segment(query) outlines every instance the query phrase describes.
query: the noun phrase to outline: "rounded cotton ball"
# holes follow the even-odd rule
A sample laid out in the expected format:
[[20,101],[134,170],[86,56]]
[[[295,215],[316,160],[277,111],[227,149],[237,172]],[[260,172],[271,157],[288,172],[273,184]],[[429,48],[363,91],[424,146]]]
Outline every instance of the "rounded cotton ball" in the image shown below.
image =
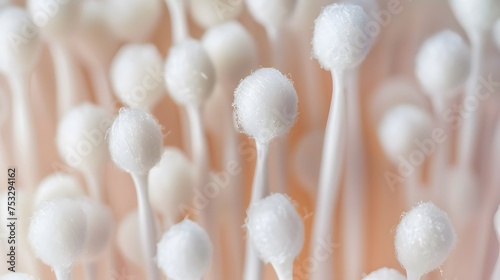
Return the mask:
[[210,58],[213,63],[219,81],[229,85],[234,86],[243,78],[250,73],[251,70],[257,67],[258,56],[256,42],[248,31],[238,21],[233,21],[215,26],[206,31],[202,39],[202,43]]
[[87,221],[84,213],[79,204],[72,200],[66,199],[46,201],[34,212],[29,230],[28,239],[35,255],[43,262],[55,269],[69,269],[80,257],[85,247]]
[[213,251],[212,244],[206,231],[196,223],[186,219],[170,228],[163,236],[157,246],[157,261],[158,265],[164,272],[167,277],[173,279],[201,279],[210,266]]
[[17,73],[32,72],[39,60],[42,48],[42,44],[38,32],[36,32],[36,28],[30,20],[25,10],[19,7],[9,6],[0,10],[0,68],[4,73],[9,74],[12,72]]
[[158,163],[161,157],[163,148],[163,138],[160,125],[156,121],[153,116],[140,109],[134,109],[122,108],[110,129],[108,133],[109,150],[113,162],[120,168],[127,172],[132,173],[145,174],[154,166]]
[[304,227],[303,222],[290,199],[285,195],[276,193],[269,196],[251,205],[247,213],[247,218],[246,225],[248,234],[262,261],[268,263],[283,263],[293,259],[301,252],[304,241]]
[[60,121],[57,128],[56,142],[58,151],[61,157],[68,165],[84,171],[93,171],[101,168],[109,157],[107,144],[105,140],[106,133],[110,126],[113,120],[112,114],[105,109],[96,105],[89,103],[83,103],[69,111]]
[[332,4],[324,8],[315,22],[314,32],[312,41],[313,51],[313,55],[325,70],[341,70],[356,67],[363,61],[371,47],[375,38],[364,32],[365,27],[368,26],[369,20],[368,16],[360,6],[348,4]]
[[406,280],[406,277],[404,276],[398,271],[394,269],[388,268],[382,268],[372,272],[363,278],[362,280]]
[[178,104],[185,105],[193,105],[197,106],[201,105],[208,99],[212,92],[215,84],[215,69],[207,53],[199,41],[191,39],[189,39],[176,44],[171,48],[165,64],[165,82],[170,95]]
[[295,122],[297,115],[298,97],[291,81],[278,70],[271,68],[261,68],[242,80],[235,91],[233,104],[235,116],[240,127],[249,136],[262,143],[266,143],[274,139],[287,133],[291,128]]
[[114,35],[125,41],[141,41],[149,37],[160,21],[162,9],[162,0],[109,0],[107,3],[107,23]]
[[157,48],[152,44],[129,44],[123,46],[118,52],[111,65],[110,75],[112,85],[115,92],[120,101],[130,107],[137,107],[143,109],[153,108],[164,95],[165,91],[162,72],[163,60]]
[[419,204],[403,216],[397,228],[395,238],[395,247],[398,260],[403,267],[414,274],[422,276],[432,271],[442,265],[455,245],[456,239],[455,231],[447,214],[430,202]]
[[29,275],[22,273],[14,273],[10,272],[1,276],[0,275],[0,280],[35,280],[35,278]]
[[418,148],[415,143],[415,141],[422,141],[432,136],[433,122],[432,118],[429,113],[413,105],[403,104],[395,107],[386,112],[379,125],[378,130],[378,136],[385,154],[395,163],[399,161],[399,157],[408,157],[410,153]]
[[35,208],[45,201],[46,201],[64,198],[71,199],[76,199],[80,197],[84,196],[84,192],[83,188],[77,179],[73,175],[57,172],[59,173],[54,173],[44,178],[37,188],[35,193],[34,202]]
[[420,83],[428,94],[447,94],[463,85],[469,75],[470,69],[470,50],[462,38],[456,33],[449,30],[445,30],[438,33],[426,40],[420,49],[416,59],[415,73]]
[[464,29],[469,33],[475,33],[490,30],[495,21],[500,17],[500,2],[497,0],[480,0],[476,1],[464,0],[449,0],[452,9],[457,19]]
[[262,25],[267,28],[276,28],[284,24],[288,19],[292,17],[294,11],[296,6],[297,0],[276,0],[272,1],[264,0],[246,0],[245,2],[250,13],[255,20]]
[[44,0],[27,0],[27,7],[32,17],[33,23],[35,23],[38,29],[39,27],[44,35],[48,36],[50,39],[55,38],[69,37],[74,30],[79,21],[81,0],[50,1]]
[[107,247],[111,239],[113,228],[113,217],[111,211],[107,206],[87,198],[78,200],[78,201],[86,217],[87,223],[87,229],[86,233],[87,237],[83,258],[86,260],[97,260]]
[[243,9],[243,1],[225,0],[191,0],[189,6],[191,15],[194,21],[201,27],[206,29],[215,26],[224,22],[236,19],[241,13]]
[[178,211],[180,204],[188,202],[194,184],[193,175],[193,165],[179,148],[170,147],[165,149],[159,164],[152,168],[149,174],[149,195],[150,201],[155,210],[161,213],[167,213],[174,216]]

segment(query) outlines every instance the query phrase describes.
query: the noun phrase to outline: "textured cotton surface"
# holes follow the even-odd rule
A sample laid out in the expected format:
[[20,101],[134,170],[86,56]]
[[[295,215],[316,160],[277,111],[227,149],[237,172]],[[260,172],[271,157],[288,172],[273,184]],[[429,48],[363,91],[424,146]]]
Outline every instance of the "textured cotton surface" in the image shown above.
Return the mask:
[[382,268],[372,272],[363,278],[362,280],[406,280],[406,277],[404,276],[398,271],[394,269],[388,268]]
[[46,201],[40,205],[38,209],[34,212],[29,230],[28,239],[34,254],[44,263],[50,266],[54,269],[70,269],[73,264],[79,259],[85,248],[86,238],[86,229],[87,223],[85,215],[79,204],[73,200],[65,199]]
[[455,231],[447,214],[432,203],[428,202],[416,206],[403,216],[397,228],[395,238],[395,245],[397,257],[402,266],[408,271],[412,271],[414,274],[423,275],[432,271],[442,265],[455,245],[456,239]]
[[134,109],[122,108],[109,131],[108,138],[109,149],[112,160],[118,167],[129,173],[145,174],[160,161],[163,148],[163,139],[160,126],[153,116],[142,110],[138,109]]
[[284,24],[286,20],[292,17],[297,1],[298,0],[275,0],[271,1],[267,0],[245,0],[248,9],[253,18],[258,22],[267,28],[275,28],[280,26]]
[[163,236],[158,244],[157,257],[157,261],[158,265],[169,279],[176,280],[197,280],[202,279],[210,264],[213,251],[212,244],[206,231],[197,224],[187,219],[170,228]]
[[36,207],[45,201],[63,198],[74,199],[81,197],[85,195],[84,189],[79,182],[73,175],[62,173],[57,172],[50,175],[44,178],[41,183],[37,187],[34,199],[34,203],[35,207]]
[[266,143],[278,137],[286,134],[294,124],[297,116],[298,97],[291,81],[276,69],[270,68],[261,68],[242,80],[235,91],[233,104],[235,116],[240,128],[249,136],[262,143]]
[[364,59],[372,45],[374,37],[365,31],[370,19],[360,6],[348,4],[332,4],[324,8],[315,22],[314,31],[312,41],[313,51],[313,55],[325,70],[342,70],[358,66]]

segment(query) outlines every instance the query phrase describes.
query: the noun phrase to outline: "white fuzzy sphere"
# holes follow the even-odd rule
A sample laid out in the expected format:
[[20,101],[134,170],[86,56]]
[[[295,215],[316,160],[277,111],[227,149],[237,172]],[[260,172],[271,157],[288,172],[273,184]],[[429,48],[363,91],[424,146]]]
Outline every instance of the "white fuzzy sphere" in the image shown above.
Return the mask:
[[113,121],[113,115],[105,109],[96,105],[89,103],[84,103],[73,108],[67,113],[63,117],[59,122],[57,129],[56,142],[58,151],[60,156],[69,166],[85,171],[101,169],[109,157],[107,144],[105,139],[107,131]]
[[175,216],[181,203],[187,203],[191,196],[194,185],[194,181],[193,172],[194,166],[188,159],[180,149],[173,147],[169,147],[164,150],[160,163],[151,169],[149,175],[149,184],[148,186],[150,202],[155,210],[160,213],[167,213]]
[[291,18],[295,10],[297,0],[275,0],[271,1],[267,0],[245,0],[246,5],[250,13],[255,20],[262,25],[267,28],[276,28],[284,24],[287,20]]
[[312,42],[313,50],[313,55],[319,62],[322,67],[327,70],[341,70],[356,67],[363,61],[371,47],[375,38],[368,33],[364,31],[370,20],[370,19],[361,6],[348,4],[332,4],[324,8],[315,22],[314,31]]
[[449,93],[463,85],[467,79],[470,71],[470,52],[469,48],[460,35],[449,30],[445,30],[434,35],[425,41],[421,47],[416,59],[415,73],[420,83],[427,93],[441,95]]
[[161,157],[163,149],[163,138],[160,126],[152,115],[140,109],[134,109],[122,108],[119,113],[108,133],[108,141],[110,154],[113,161],[117,166],[127,172],[132,173],[145,174],[154,166],[158,163]]
[[154,44],[128,44],[121,47],[114,59],[111,65],[110,74],[111,83],[115,93],[121,102],[130,107],[135,107],[143,109],[151,109],[164,97],[165,93],[163,74],[163,58]]
[[289,131],[295,122],[297,116],[298,98],[292,83],[289,79],[276,69],[270,68],[262,68],[243,79],[235,90],[233,107],[235,116],[240,127],[247,135],[262,143],[266,143],[271,141],[277,137],[284,135]]
[[413,105],[405,104],[395,106],[386,112],[379,125],[378,130],[378,137],[383,149],[386,154],[394,163],[398,162],[399,157],[408,157],[410,153],[418,148],[415,143],[416,140],[422,141],[432,136],[433,120],[430,114],[422,109]]
[[38,209],[34,212],[29,230],[28,239],[34,254],[44,263],[55,269],[69,269],[81,256],[85,248],[87,223],[85,215],[77,201],[66,199],[47,201],[41,204]]
[[248,235],[263,262],[268,263],[283,263],[296,258],[302,249],[304,241],[304,226],[302,220],[289,197],[283,194],[275,193],[251,205],[247,213],[247,217],[246,226],[248,231]]
[[69,174],[57,172],[47,176],[42,181],[38,186],[35,193],[34,202],[35,208],[45,201],[46,201],[64,198],[71,199],[76,199],[81,197],[85,195],[84,189],[80,183],[77,178]]
[[462,26],[469,34],[490,30],[495,22],[500,16],[500,1],[496,0],[476,0],[472,1],[468,0],[449,0],[450,5],[457,19]]
[[204,104],[211,94],[215,85],[216,77],[214,66],[207,53],[199,41],[193,39],[189,39],[176,44],[171,48],[165,64],[165,82],[170,95],[179,105],[193,105],[198,106]]
[[255,41],[249,32],[237,21],[231,21],[226,23],[215,26],[207,30],[202,39],[202,43],[210,58],[214,65],[218,80],[226,84],[234,86],[252,70],[256,68],[258,60],[257,46]]
[[52,0],[27,0],[27,8],[31,16],[33,22],[42,31],[44,35],[51,39],[54,38],[58,38],[69,37],[79,22],[80,10],[82,0],[66,0],[62,1],[60,0],[56,1]]
[[10,272],[1,276],[0,275],[0,280],[35,280],[35,278],[29,275],[22,273],[17,272],[15,273]]
[[404,276],[398,271],[394,269],[384,267],[372,272],[366,276],[361,279],[364,280],[406,280],[406,277]]
[[107,247],[111,240],[113,229],[113,216],[110,209],[107,206],[88,198],[83,198],[78,200],[79,203],[86,217],[87,223],[87,229],[86,233],[87,237],[85,249],[83,254],[83,258],[88,261],[97,260]]
[[107,3],[107,22],[114,35],[123,40],[128,41],[141,41],[150,36],[160,21],[162,9],[162,0],[109,0]]
[[442,265],[455,245],[456,241],[456,236],[455,231],[447,214],[436,206],[431,202],[426,202],[416,206],[403,216],[397,228],[395,238],[395,247],[398,260],[405,269],[421,276],[430,272]]
[[170,228],[163,236],[157,246],[157,264],[163,271],[167,277],[175,280],[180,279],[192,280],[201,279],[210,266],[213,250],[212,244],[206,231],[196,223],[186,219]]
[[7,74],[25,73],[33,71],[39,60],[42,48],[42,44],[36,27],[31,22],[26,11],[20,7],[10,6],[0,10],[0,70]]
[[243,0],[190,0],[189,6],[191,15],[193,20],[201,27],[205,29],[209,28],[218,24],[228,21],[236,19],[241,13],[243,9]]

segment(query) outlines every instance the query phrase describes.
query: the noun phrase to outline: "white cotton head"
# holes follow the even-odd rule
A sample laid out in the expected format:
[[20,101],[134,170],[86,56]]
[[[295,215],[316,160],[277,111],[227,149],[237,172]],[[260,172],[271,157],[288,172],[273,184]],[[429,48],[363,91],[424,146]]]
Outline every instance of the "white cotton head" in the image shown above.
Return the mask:
[[43,35],[48,37],[49,39],[69,37],[74,30],[78,23],[80,14],[80,7],[82,0],[49,1],[45,0],[27,0],[27,8],[32,18],[33,23],[42,31]]
[[80,198],[78,201],[86,217],[87,223],[87,230],[86,232],[87,238],[83,255],[83,259],[89,261],[93,261],[97,260],[108,246],[112,237],[113,227],[113,216],[110,209],[105,205],[88,198]]
[[107,131],[113,121],[113,115],[105,109],[96,105],[89,103],[84,103],[73,108],[67,113],[63,117],[59,122],[57,129],[56,142],[58,151],[61,158],[70,166],[83,171],[95,171],[101,169],[109,157],[108,148],[105,138]]
[[85,248],[87,223],[85,215],[80,206],[76,201],[67,199],[61,199],[43,202],[34,213],[32,217],[31,224],[29,229],[28,240],[35,255],[44,263],[55,269],[70,269],[75,262],[80,258]]
[[36,189],[34,200],[34,204],[35,208],[45,201],[60,199],[64,198],[71,199],[76,199],[84,196],[85,194],[84,190],[82,186],[75,176],[69,174],[57,172],[49,175],[43,179]]
[[165,81],[169,94],[178,104],[186,106],[187,105],[200,106],[208,99],[212,92],[216,81],[214,66],[207,53],[200,42],[193,39],[187,39],[175,45],[171,48],[165,64]]
[[149,198],[153,207],[157,212],[175,216],[179,209],[181,203],[188,203],[194,186],[193,165],[179,148],[169,147],[164,150],[160,163],[151,169],[149,175]]
[[182,279],[191,280],[202,279],[209,267],[211,262],[213,251],[212,244],[206,231],[197,224],[187,219],[171,227],[162,237],[157,246],[157,263],[167,277],[173,279]]
[[262,25],[267,28],[278,28],[291,18],[295,10],[297,0],[276,0],[272,1],[264,0],[245,0],[246,5],[248,9],[254,20]]
[[17,273],[10,272],[1,276],[0,275],[0,280],[35,280],[35,278],[34,277],[27,274],[16,272]]
[[232,20],[236,19],[241,13],[243,11],[244,1],[224,0],[190,0],[189,7],[191,16],[194,21],[202,28],[207,29],[213,26]]
[[434,35],[425,41],[421,47],[416,59],[415,72],[420,83],[427,93],[440,96],[448,93],[448,94],[462,86],[466,81],[470,71],[470,52],[469,48],[459,34],[449,30],[444,30]]
[[109,26],[114,35],[123,40],[137,42],[145,39],[150,36],[159,23],[162,11],[162,0],[108,0],[106,9],[108,14],[106,18]]
[[398,271],[394,269],[384,267],[372,272],[366,276],[361,279],[364,280],[406,280],[406,277],[404,276]]
[[408,104],[403,104],[395,107],[386,112],[378,127],[378,137],[384,151],[391,161],[397,163],[400,157],[407,158],[413,151],[417,151],[418,146],[416,146],[415,141],[422,141],[432,137],[433,120],[430,114],[426,111],[416,106]]
[[154,44],[128,44],[121,47],[114,59],[111,65],[110,74],[111,83],[115,93],[121,102],[125,104],[129,107],[135,107],[143,109],[151,109],[165,96],[165,91],[163,77],[163,58]]
[[443,264],[448,257],[456,242],[456,236],[455,231],[447,214],[436,206],[431,201],[426,203],[421,203],[413,208],[403,216],[397,228],[395,238],[395,247],[398,260],[405,269],[412,274],[422,276],[434,270]]
[[267,143],[278,137],[287,134],[295,122],[297,115],[298,99],[296,91],[291,81],[278,70],[271,68],[261,68],[243,79],[235,90],[233,107],[235,116],[240,127],[247,135],[262,143]]
[[314,32],[312,41],[313,51],[313,55],[324,69],[341,71],[358,66],[363,61],[371,47],[375,38],[364,31],[370,20],[368,16],[360,6],[349,4],[332,4],[324,8],[315,22]]
[[266,263],[272,263],[274,265],[293,262],[302,249],[304,241],[304,227],[303,222],[296,209],[289,197],[283,194],[275,193],[251,205],[247,212],[247,217],[246,224],[248,235],[261,260]]
[[[42,44],[36,27],[31,22],[26,11],[20,7],[11,6],[0,9],[0,70],[6,74],[27,73],[32,72],[39,60],[42,48]],[[26,39],[23,34],[29,34],[30,38]]]
[[122,108],[115,120],[108,133],[108,141],[110,154],[113,161],[118,167],[125,171],[130,173],[143,174],[148,173],[150,169],[158,163],[161,157],[163,149],[163,138],[160,126],[154,117],[148,113],[140,109],[134,109]]
[[497,0],[479,0],[475,1],[465,0],[449,0],[450,5],[457,19],[461,25],[469,35],[490,30],[495,22],[500,16],[500,2]]
[[248,31],[238,21],[232,21],[215,26],[207,30],[202,39],[202,44],[214,65],[218,81],[233,87],[252,70],[257,67],[258,58],[256,42]]

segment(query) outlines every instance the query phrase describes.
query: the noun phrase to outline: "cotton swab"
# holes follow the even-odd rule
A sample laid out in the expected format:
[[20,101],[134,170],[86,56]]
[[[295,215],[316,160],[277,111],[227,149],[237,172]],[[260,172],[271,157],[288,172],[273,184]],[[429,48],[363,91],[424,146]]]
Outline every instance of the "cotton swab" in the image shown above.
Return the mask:
[[113,161],[119,168],[131,174],[136,190],[141,229],[141,241],[144,257],[145,266],[149,280],[156,280],[160,278],[158,271],[155,265],[154,260],[156,254],[155,241],[155,223],[150,205],[148,194],[148,174],[151,168],[155,166],[160,160],[162,152],[163,138],[160,126],[154,118],[146,112],[139,109],[132,109],[122,108],[110,129],[108,133],[108,141],[110,154]]
[[174,224],[180,213],[180,208],[182,204],[188,204],[191,197],[194,185],[193,168],[192,164],[180,149],[172,147],[165,148],[160,162],[150,170],[149,177],[149,198],[154,209],[158,212],[162,214],[164,222],[164,228],[168,228]]
[[170,14],[171,24],[172,43],[177,44],[186,39],[190,38],[189,33],[186,16],[185,7],[185,0],[164,0],[167,6]]
[[266,263],[271,263],[277,275],[279,280],[289,280],[293,279],[293,262],[302,249],[304,241],[304,227],[303,222],[296,210],[289,197],[285,195],[276,193],[252,204],[248,211],[246,225],[249,237],[258,253],[261,260]]
[[114,91],[120,101],[130,107],[139,108],[146,110],[151,110],[165,95],[165,91],[163,79],[161,72],[163,65],[163,59],[156,47],[152,44],[128,44],[121,47],[114,59],[110,68],[110,77]]
[[85,178],[88,190],[92,197],[98,201],[102,201],[104,196],[101,184],[103,169],[109,157],[108,147],[105,138],[107,132],[112,123],[113,119],[112,114],[105,109],[90,103],[83,103],[70,110],[60,121],[57,128],[56,142],[58,151],[60,156],[68,165],[81,171]]
[[395,247],[398,260],[402,266],[407,270],[407,280],[418,280],[423,276],[441,266],[448,257],[456,242],[456,236],[455,231],[447,214],[430,202],[420,203],[403,216],[396,230],[395,241]]
[[76,199],[84,196],[84,192],[83,188],[76,178],[70,174],[60,173],[53,173],[42,180],[38,186],[34,198],[34,205],[36,209],[40,205],[45,201],[46,201],[64,198],[71,199]]
[[[347,4],[332,4],[324,8],[316,20],[312,42],[313,48],[313,55],[319,62],[323,68],[332,72],[335,88],[335,92],[332,98],[325,136],[316,209],[316,215],[313,228],[311,252],[317,249],[320,241],[328,237],[331,232],[331,226],[333,214],[337,200],[336,196],[340,185],[340,177],[344,155],[346,117],[346,100],[344,90],[345,74],[347,70],[357,66],[362,62],[371,47],[373,38],[361,38],[361,30],[369,23],[369,18],[360,6]],[[327,260],[321,263],[316,271],[312,272],[311,279],[324,279],[332,274],[327,271],[332,268],[330,262],[332,255]]]
[[[236,89],[234,95],[234,113],[238,123],[243,132],[250,137],[255,139],[257,152],[257,160],[252,187],[251,204],[256,202],[263,198],[269,191],[268,180],[268,152],[269,144],[275,139],[288,133],[295,121],[297,116],[297,107],[298,99],[297,94],[290,80],[277,70],[270,68],[261,68],[242,80]],[[253,249],[250,245],[250,239],[247,239],[245,268],[243,280],[259,279],[261,274],[261,266]]]
[[22,273],[18,273],[20,272],[14,273],[11,272],[0,276],[0,280],[35,280],[35,278],[29,275]]
[[229,21],[235,20],[242,13],[244,5],[244,1],[220,0],[190,0],[189,6],[191,17],[199,26],[205,29],[211,28]]
[[361,279],[363,280],[406,280],[406,278],[398,271],[394,269],[384,267],[372,272],[366,276]]
[[27,14],[23,9],[16,7],[6,7],[0,11],[0,67],[2,71],[7,77],[11,88],[12,110],[12,132],[13,142],[18,159],[18,164],[24,167],[30,175],[26,177],[28,188],[34,188],[37,182],[39,174],[39,170],[37,140],[31,106],[31,95],[30,85],[31,75],[39,59],[42,47],[38,33],[34,33],[30,39],[18,44],[12,44],[12,34],[22,34],[25,27],[30,26],[30,22]]
[[[500,243],[500,206],[499,206],[494,216],[494,220],[493,221],[494,227],[497,237],[498,242]],[[500,254],[499,252],[495,267],[490,279],[493,280],[500,279]]]
[[171,227],[163,236],[158,244],[158,250],[157,263],[167,277],[174,280],[197,280],[202,279],[209,267],[211,262],[213,251],[212,244],[206,231],[197,224],[187,219]]
[[66,199],[49,201],[44,202],[33,214],[28,236],[28,240],[35,254],[41,261],[50,266],[54,270],[57,280],[69,280],[72,267],[77,260],[79,260],[85,248],[87,222],[86,217],[79,204],[72,200]]

